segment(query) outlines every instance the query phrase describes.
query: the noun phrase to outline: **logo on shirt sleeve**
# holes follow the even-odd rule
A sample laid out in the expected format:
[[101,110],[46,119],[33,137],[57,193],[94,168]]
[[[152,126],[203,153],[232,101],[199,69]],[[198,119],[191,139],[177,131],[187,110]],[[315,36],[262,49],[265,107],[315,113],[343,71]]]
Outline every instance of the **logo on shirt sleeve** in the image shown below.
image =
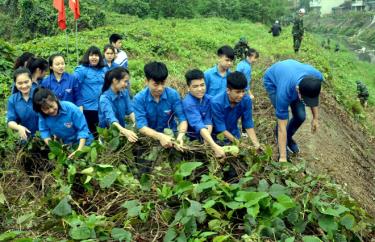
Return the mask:
[[70,93],[72,92],[72,89],[65,89],[65,92]]
[[65,122],[64,125],[66,128],[71,128],[73,124],[71,123],[73,122]]

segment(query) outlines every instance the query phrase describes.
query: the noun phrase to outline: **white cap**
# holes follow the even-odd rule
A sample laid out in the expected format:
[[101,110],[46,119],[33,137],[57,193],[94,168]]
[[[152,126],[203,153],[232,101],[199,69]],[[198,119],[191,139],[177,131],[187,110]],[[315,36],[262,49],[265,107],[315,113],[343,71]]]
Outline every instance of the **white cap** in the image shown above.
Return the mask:
[[277,24],[280,22],[277,20],[274,22]]
[[305,14],[305,10],[306,9],[302,8],[298,10],[298,13],[301,14]]

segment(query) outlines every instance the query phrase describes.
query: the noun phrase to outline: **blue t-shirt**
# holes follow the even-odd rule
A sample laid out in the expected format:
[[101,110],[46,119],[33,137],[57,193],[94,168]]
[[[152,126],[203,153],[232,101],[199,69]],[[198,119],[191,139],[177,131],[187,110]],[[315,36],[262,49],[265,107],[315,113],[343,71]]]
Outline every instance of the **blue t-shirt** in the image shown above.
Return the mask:
[[236,71],[238,71],[244,74],[248,83],[247,88],[246,86],[246,91],[249,91],[251,88],[251,71],[252,73],[251,63],[248,62],[247,59],[245,59],[241,61],[237,64]]
[[[105,73],[117,67],[120,67],[120,65],[116,63],[113,61],[111,66],[108,66],[108,65],[106,60],[104,60],[105,65],[104,70],[105,68]],[[128,79],[127,84],[126,90],[128,90],[130,96],[131,94],[131,85],[129,80]],[[126,69],[127,67],[122,66],[122,67]]]
[[322,73],[310,65],[301,63],[295,60],[290,59],[278,62],[267,69],[263,78],[264,86],[268,93],[272,95],[276,95],[276,118],[283,120],[288,120],[288,108],[290,103],[298,99],[298,94],[296,88],[304,77],[309,76],[313,76],[323,81],[323,77]]
[[78,79],[80,91],[76,103],[77,106],[83,106],[83,110],[93,110],[97,111],[99,104],[99,99],[104,81],[105,69],[104,67],[99,69],[87,66],[80,65],[76,68],[74,72],[74,76]]
[[136,125],[138,129],[140,129],[146,126],[155,130],[159,132],[163,132],[164,128],[169,128],[177,132],[177,125],[175,119],[176,117],[180,123],[186,120],[182,107],[180,97],[177,91],[169,87],[165,88],[160,98],[159,102],[156,102],[150,92],[149,88],[147,87],[134,96],[133,105],[136,121]]
[[130,115],[133,111],[132,105],[129,94],[127,90],[121,91],[117,94],[112,91],[111,87],[103,93],[100,97],[99,106],[99,126],[103,128],[108,127],[114,122],[119,123],[123,128],[126,125],[124,120],[126,115]]
[[206,86],[206,94],[211,95],[209,96],[214,96],[226,90],[227,86],[227,77],[231,70],[227,70],[226,74],[223,76],[221,76],[218,70],[218,66],[216,64],[215,66],[207,70],[204,74],[204,78]]
[[33,136],[38,129],[38,115],[33,109],[32,97],[34,92],[35,88],[31,87],[30,96],[27,102],[24,98],[23,99],[21,92],[17,92],[11,95],[8,100],[7,111],[7,122],[13,121],[27,128],[31,132],[30,135]]
[[78,81],[75,76],[65,72],[62,74],[60,82],[59,80],[58,82],[53,73],[52,73],[41,81],[41,86],[51,90],[56,96],[60,101],[69,101],[73,103],[76,103],[77,98],[79,94],[79,88]]
[[228,92],[224,92],[218,95],[217,95],[211,99],[211,104],[212,116],[214,127],[215,133],[220,133],[226,130],[230,133],[237,138],[240,138],[240,131],[238,127],[238,120],[242,117],[242,126],[244,129],[253,128],[254,126],[252,115],[252,102],[248,94],[245,94],[240,103],[238,103],[233,107],[231,107],[227,93]]
[[116,63],[115,63],[113,60],[111,65],[110,67],[105,59],[103,60],[105,65],[104,69],[105,67],[105,72],[106,72],[120,66],[120,65]]
[[200,133],[200,129],[207,128],[208,125],[212,125],[212,117],[211,113],[210,100],[211,96],[205,94],[201,100],[188,93],[182,102],[183,107],[186,118],[188,122],[188,131],[187,135],[193,139],[201,139]]
[[70,102],[65,101],[61,101],[58,113],[56,116],[45,116],[39,113],[39,128],[41,135],[42,139],[51,138],[53,135],[62,140],[64,144],[78,144],[80,139],[82,138],[86,139],[86,145],[88,145],[93,141],[93,137],[89,130],[87,125],[86,120],[83,114],[77,106]]

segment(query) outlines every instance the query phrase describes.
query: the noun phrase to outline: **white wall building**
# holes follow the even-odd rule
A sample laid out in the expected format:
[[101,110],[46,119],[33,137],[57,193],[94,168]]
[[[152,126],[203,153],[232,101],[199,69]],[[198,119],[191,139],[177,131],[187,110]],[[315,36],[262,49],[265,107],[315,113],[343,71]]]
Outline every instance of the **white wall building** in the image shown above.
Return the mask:
[[311,10],[320,12],[321,15],[329,14],[332,13],[332,8],[337,7],[347,1],[345,0],[311,0],[310,3],[310,8]]

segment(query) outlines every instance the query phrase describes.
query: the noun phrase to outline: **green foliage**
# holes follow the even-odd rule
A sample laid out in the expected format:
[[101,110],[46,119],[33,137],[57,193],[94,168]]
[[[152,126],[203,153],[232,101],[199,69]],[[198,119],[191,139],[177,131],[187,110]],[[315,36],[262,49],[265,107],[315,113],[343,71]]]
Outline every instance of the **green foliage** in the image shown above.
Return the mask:
[[1,39],[0,40],[0,98],[4,98],[9,95],[11,90],[10,91],[11,83],[13,82],[12,78],[13,64],[15,57],[15,51],[13,47],[8,43]]
[[[260,155],[247,146],[241,147],[235,156],[230,156],[223,165],[201,146],[192,154],[163,149],[148,139],[140,136],[140,141],[135,145],[128,143],[124,137],[119,137],[117,129],[98,129],[103,143],[93,142],[90,147],[85,147],[73,160],[66,157],[72,149],[55,142],[50,143],[49,159],[55,165],[53,170],[46,175],[41,192],[26,182],[25,175],[8,156],[4,165],[13,169],[0,170],[3,180],[18,178],[20,186],[26,187],[24,196],[15,198],[14,190],[5,190],[1,193],[5,199],[0,204],[0,224],[6,231],[16,227],[22,229],[28,235],[46,241],[46,233],[51,233],[50,242],[62,239],[111,241],[115,240],[130,241],[145,237],[146,241],[158,240],[171,241],[264,241],[268,240],[291,241],[347,241],[369,238],[373,222],[358,205],[326,177],[315,176],[305,171],[305,166],[301,161],[296,165],[271,162],[272,150],[268,147]],[[353,55],[344,52],[334,55],[323,50],[311,51],[319,47],[307,33],[303,47],[303,52],[294,57],[289,34],[280,36],[277,45],[267,33],[267,27],[246,22],[232,22],[222,19],[160,20],[146,19],[142,20],[129,16],[125,22],[118,18],[111,26],[81,33],[78,46],[80,54],[91,44],[104,46],[110,33],[117,32],[127,36],[124,45],[129,55],[133,91],[141,90],[143,83],[143,64],[154,59],[166,62],[170,73],[168,82],[184,93],[183,73],[189,68],[198,67],[204,70],[215,64],[217,47],[223,44],[235,44],[240,36],[246,36],[252,46],[260,50],[261,56],[258,66],[254,66],[254,84],[259,86],[265,68],[277,60],[292,57],[314,65],[325,74],[327,90],[336,90],[337,99],[344,103],[350,96],[353,76],[348,75],[349,70],[364,78],[372,73],[369,66],[363,64],[353,65]],[[45,57],[56,51],[64,51],[65,36],[45,37],[16,46],[18,50],[31,50],[38,55]],[[224,180],[223,173],[230,163],[241,171],[238,182],[229,183]],[[152,158],[153,171],[149,174],[139,175],[137,161],[143,157]],[[1,141],[6,144],[4,154],[14,149],[14,141],[7,143],[8,131],[0,129]],[[68,54],[70,62],[69,71],[75,66],[75,53],[71,49]],[[22,235],[7,232],[1,235],[12,239]],[[70,35],[70,45],[74,46],[74,39]],[[361,72],[366,67],[369,73]],[[137,153],[139,147],[146,148]]]
[[286,13],[288,4],[286,0],[273,0],[269,1],[253,0],[235,0],[231,1],[219,0],[206,0],[202,1],[192,0],[177,0],[173,1],[165,0],[154,1],[144,0],[138,0],[134,1],[126,0],[117,0],[112,2],[112,9],[120,13],[124,13],[137,16],[142,18],[146,16],[157,18],[164,17],[187,18],[191,18],[200,16],[205,17],[222,17],[235,20],[243,18],[253,21],[261,22],[265,23],[274,21],[274,19],[278,19]]
[[[49,36],[58,34],[61,30],[57,27],[57,11],[53,6],[52,1],[46,0],[20,0],[18,1],[12,1],[6,2],[0,5],[0,8],[7,10],[2,14],[1,13],[0,18],[11,24],[0,27],[0,34],[9,38],[11,38],[16,42],[33,39],[42,36]],[[105,21],[105,12],[98,8],[99,4],[85,1],[80,1],[80,10],[81,16],[78,20],[78,30],[91,29],[104,25]],[[65,4],[67,24],[67,31],[72,32],[75,28],[75,24],[73,14],[70,10],[68,2]]]
[[115,11],[122,14],[127,14],[137,16],[141,18],[142,18],[148,15],[150,10],[150,5],[149,3],[142,0],[134,0],[136,1],[130,0],[118,0],[112,7],[114,11]]

